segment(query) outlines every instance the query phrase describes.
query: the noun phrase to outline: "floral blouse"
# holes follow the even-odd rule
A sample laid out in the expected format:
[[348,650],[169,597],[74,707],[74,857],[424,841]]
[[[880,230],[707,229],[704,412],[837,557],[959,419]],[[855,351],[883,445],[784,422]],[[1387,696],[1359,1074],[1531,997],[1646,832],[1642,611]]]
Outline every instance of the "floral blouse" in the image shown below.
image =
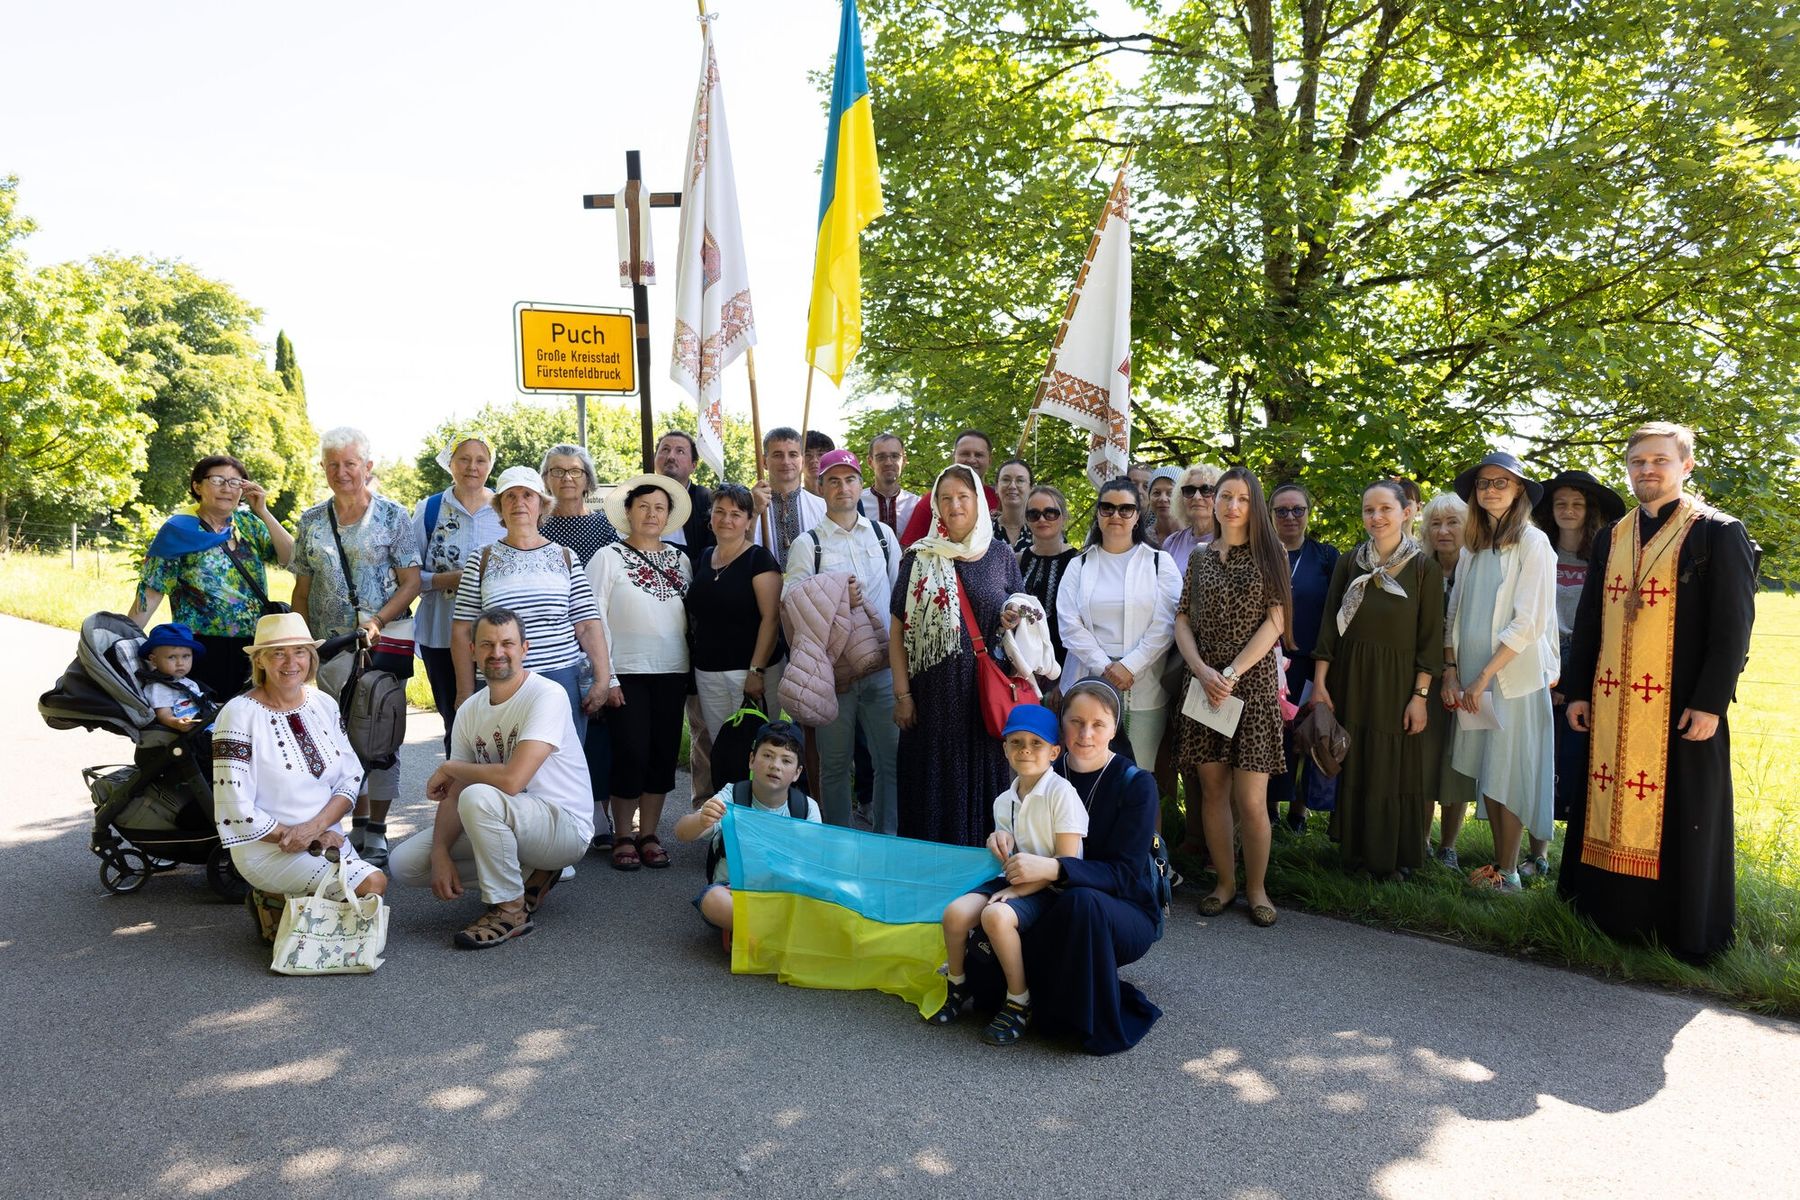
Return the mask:
[[173,621],[188,625],[195,634],[246,639],[254,636],[256,623],[262,614],[262,603],[231,560],[234,555],[266,595],[267,581],[264,564],[278,562],[278,554],[266,525],[247,508],[241,507],[232,514],[233,540],[215,548],[175,558],[144,557],[137,603],[142,607],[145,592],[150,589],[168,596]]
[[330,498],[306,510],[300,517],[292,566],[295,575],[312,577],[306,619],[315,638],[330,638],[348,632],[382,607],[399,588],[397,570],[422,565],[412,519],[403,506],[376,494],[362,518],[354,525],[339,524],[338,534],[351,561],[360,613],[350,604],[344,571],[328,517]]

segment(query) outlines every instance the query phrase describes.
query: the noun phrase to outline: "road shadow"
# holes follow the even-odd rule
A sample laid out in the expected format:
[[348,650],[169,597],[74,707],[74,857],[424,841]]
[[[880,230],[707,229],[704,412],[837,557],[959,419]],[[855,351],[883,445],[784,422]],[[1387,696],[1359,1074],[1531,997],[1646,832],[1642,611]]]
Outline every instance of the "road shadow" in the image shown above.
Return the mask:
[[[1691,1000],[1297,914],[1257,931],[1237,911],[1207,922],[1178,910],[1163,941],[1128,973],[1167,1013],[1134,1052],[1098,1060],[1041,1037],[1004,1051],[981,1046],[974,1023],[938,1030],[886,995],[808,991],[729,973],[723,952],[687,903],[701,880],[701,849],[672,843],[673,869],[620,874],[593,855],[554,894],[534,936],[489,952],[453,952],[449,936],[479,909],[396,890],[386,965],[372,977],[274,977],[245,911],[216,900],[196,867],[156,877],[137,895],[109,897],[98,886],[78,784],[55,778],[53,814],[0,827],[0,1005],[14,1017],[2,1039],[9,1075],[31,1099],[0,1118],[13,1159],[2,1191],[21,1195],[358,1196],[998,1194],[1267,1197],[1438,1195],[1408,1175],[1456,1138],[1498,1136],[1558,1105],[1605,1117],[1650,1106],[1669,1086],[1670,1049],[1699,1016],[1738,1024],[1800,1068],[1800,1041],[1787,1026],[1736,1016]],[[431,811],[416,795],[435,756],[434,717],[414,720],[394,826],[417,829]]]

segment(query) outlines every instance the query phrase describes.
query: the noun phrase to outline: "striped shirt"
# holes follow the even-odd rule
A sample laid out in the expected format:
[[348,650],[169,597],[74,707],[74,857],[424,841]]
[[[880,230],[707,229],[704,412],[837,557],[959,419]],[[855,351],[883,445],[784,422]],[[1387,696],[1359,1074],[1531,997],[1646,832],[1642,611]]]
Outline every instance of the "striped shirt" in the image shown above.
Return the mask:
[[587,576],[571,551],[554,543],[523,551],[501,540],[474,555],[467,563],[457,592],[453,620],[474,622],[483,609],[501,605],[519,613],[529,647],[523,665],[528,670],[551,670],[579,664],[586,656],[573,634],[576,622],[601,619]]

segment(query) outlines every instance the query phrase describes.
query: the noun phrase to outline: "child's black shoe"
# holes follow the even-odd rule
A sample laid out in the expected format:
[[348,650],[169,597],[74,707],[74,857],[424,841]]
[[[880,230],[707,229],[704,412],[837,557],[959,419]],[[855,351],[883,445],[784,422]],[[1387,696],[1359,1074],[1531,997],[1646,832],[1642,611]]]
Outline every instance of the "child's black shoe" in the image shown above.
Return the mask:
[[972,992],[966,980],[962,983],[950,982],[948,985],[946,999],[940,1008],[924,1019],[935,1025],[946,1025],[955,1021],[972,999]]
[[990,1045],[1000,1046],[1013,1044],[1019,1040],[1030,1024],[1032,1016],[1031,1006],[1009,999],[995,1015],[982,1033],[982,1040]]

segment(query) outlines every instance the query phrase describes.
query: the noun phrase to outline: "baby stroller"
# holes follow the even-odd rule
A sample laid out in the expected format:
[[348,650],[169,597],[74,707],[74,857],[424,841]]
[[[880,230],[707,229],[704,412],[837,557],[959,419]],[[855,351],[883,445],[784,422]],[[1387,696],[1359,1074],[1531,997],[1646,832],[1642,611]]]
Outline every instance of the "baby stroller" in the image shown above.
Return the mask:
[[184,734],[157,724],[139,675],[139,650],[146,634],[125,615],[101,612],[88,617],[81,627],[76,658],[50,691],[39,697],[39,713],[51,728],[107,729],[130,739],[136,746],[133,764],[94,766],[82,771],[96,810],[89,848],[100,860],[100,882],[113,894],[138,891],[152,874],[182,864],[204,864],[211,887],[227,900],[241,900],[247,888],[219,840],[214,823],[207,733],[203,727]]

